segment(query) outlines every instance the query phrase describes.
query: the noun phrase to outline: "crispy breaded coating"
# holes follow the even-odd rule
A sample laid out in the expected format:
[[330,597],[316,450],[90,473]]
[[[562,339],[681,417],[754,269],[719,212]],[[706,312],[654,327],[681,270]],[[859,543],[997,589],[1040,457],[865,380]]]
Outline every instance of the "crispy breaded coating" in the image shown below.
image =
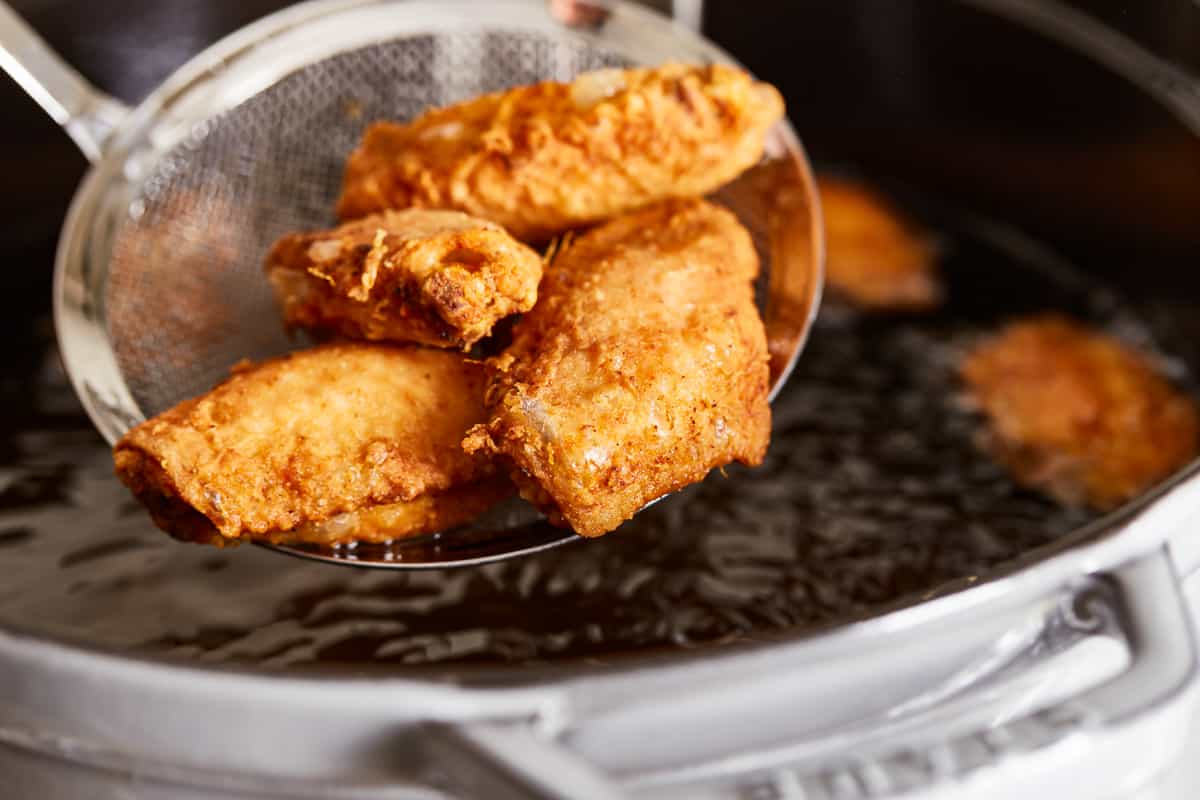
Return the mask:
[[497,503],[513,494],[513,486],[506,476],[494,475],[474,482],[458,485],[444,491],[427,493],[408,501],[372,506],[338,515],[322,522],[307,522],[292,531],[276,534],[269,537],[273,543],[303,543],[331,545],[353,542],[384,542],[403,537],[446,530],[472,521]]
[[232,538],[222,536],[207,517],[177,498],[169,497],[152,488],[139,496],[158,526],[179,540],[222,547],[234,546],[248,540],[285,544],[305,543],[326,546],[354,543],[381,543],[422,534],[448,530],[472,521],[497,503],[513,494],[513,485],[506,476],[495,475],[470,483],[462,484],[443,491],[426,493],[407,501],[367,506],[360,510],[344,512],[321,522],[306,522],[291,531],[275,531]]
[[499,225],[454,211],[410,209],[380,213],[327,231],[291,234],[280,239],[271,250],[265,265],[288,325],[335,333],[348,338],[421,343],[434,346],[467,348],[489,334],[497,320],[533,307],[542,273],[541,255],[509,236]]
[[[250,539],[293,540],[307,536],[325,541],[339,534],[313,528],[339,515],[368,512],[372,538],[392,538],[459,523],[480,509],[462,497],[469,487],[482,487],[481,495],[494,496],[497,490],[486,482],[495,470],[488,459],[465,454],[459,445],[467,429],[484,418],[484,376],[482,367],[454,352],[351,343],[329,345],[235,370],[233,376],[203,396],[186,401],[129,431],[113,448],[117,475],[149,509],[157,525],[180,538],[197,541]],[[383,504],[413,504],[387,512],[400,526],[382,537],[379,513],[369,510]],[[345,537],[346,524],[332,523]]]
[[567,229],[597,222],[666,198],[702,196],[728,182],[760,159],[767,130],[783,116],[783,101],[777,90],[734,67],[668,64],[655,69],[605,70],[583,74],[570,83],[547,82],[496,93],[426,113],[408,124],[382,122],[372,125],[348,162],[338,212],[345,220],[389,208],[425,207],[454,208],[503,224],[513,235],[525,240],[544,240]]
[[861,307],[874,310],[922,310],[936,307],[941,301],[942,291],[936,275],[936,249],[930,236],[902,214],[889,200],[866,186],[846,179],[824,176],[818,180],[826,233],[826,280],[828,286]]
[[755,466],[763,461],[769,438],[768,361],[764,331],[750,287],[760,265],[749,235],[730,212],[703,201],[671,201],[608,223],[575,240],[548,268],[538,305],[515,326],[512,347],[489,363],[488,424],[476,427],[463,445],[471,453],[498,453],[512,464],[512,474],[523,494],[556,522],[588,537],[611,531],[652,500],[703,478],[710,470],[735,460]]
[[971,396],[990,420],[993,450],[1021,484],[1040,489],[1064,503],[1108,510],[1135,496],[1196,456],[1199,429],[1196,404],[1157,374],[1145,357],[1112,338],[1062,317],[1044,316],[1013,323],[969,354],[960,369]]

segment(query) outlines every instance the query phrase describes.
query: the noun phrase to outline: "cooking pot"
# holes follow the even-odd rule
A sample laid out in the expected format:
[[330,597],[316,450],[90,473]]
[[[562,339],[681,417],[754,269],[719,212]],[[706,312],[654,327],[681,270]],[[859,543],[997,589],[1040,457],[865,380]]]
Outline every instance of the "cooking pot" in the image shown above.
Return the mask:
[[[0,560],[9,576],[0,594],[0,768],[22,797],[168,797],[251,796],[388,797],[875,797],[968,790],[1003,798],[1040,779],[1041,791],[1101,798],[1170,761],[1179,705],[1195,685],[1196,647],[1180,581],[1200,563],[1200,547],[1187,537],[1200,497],[1194,464],[1116,512],[1096,519],[1021,491],[965,446],[969,416],[955,417],[952,385],[940,386],[960,328],[985,329],[1014,313],[1060,304],[1156,345],[1185,384],[1200,360],[1194,267],[1200,244],[1200,91],[1188,73],[1154,52],[1162,42],[1133,40],[1067,4],[1011,0],[762,5],[744,25],[745,10],[709,3],[704,29],[757,73],[781,86],[792,120],[817,162],[877,180],[944,235],[950,316],[865,320],[833,304],[778,405],[771,459],[761,472],[737,471],[664,502],[612,536],[515,563],[401,577],[357,574],[253,551],[222,554],[174,544],[154,531],[112,478],[110,456],[71,396],[44,330],[34,326],[15,341],[47,358],[13,359],[7,377],[23,386],[3,427],[6,490],[0,509]],[[220,59],[246,42],[237,36],[196,57],[171,80],[182,92],[220,78]],[[299,5],[257,23],[265,42],[302,15],[352,13],[367,1]],[[667,24],[620,7],[607,28]],[[930,379],[910,384],[883,369],[894,360]],[[1086,749],[1101,756],[1089,770],[1061,769]],[[1121,744],[1130,737],[1160,743],[1151,753]],[[396,1],[396,16],[432,7]],[[948,396],[926,407],[931,386]]]

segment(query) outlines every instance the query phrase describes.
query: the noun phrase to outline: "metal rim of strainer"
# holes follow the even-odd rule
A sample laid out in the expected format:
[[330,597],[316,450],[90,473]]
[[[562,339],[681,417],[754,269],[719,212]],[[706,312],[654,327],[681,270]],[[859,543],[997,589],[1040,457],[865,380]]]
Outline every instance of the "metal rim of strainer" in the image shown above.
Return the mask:
[[[406,0],[318,0],[277,13],[222,40],[191,60],[117,125],[100,158],[78,191],[65,221],[57,253],[54,284],[54,315],[62,358],[78,396],[100,433],[111,443],[145,417],[117,360],[107,314],[109,261],[121,219],[160,159],[191,137],[204,136],[206,121],[253,97],[294,72],[341,53],[400,38],[445,30],[494,29],[583,37],[636,63],[659,63],[666,60],[736,63],[730,56],[693,31],[649,11],[619,4],[600,30],[567,30],[538,2],[471,3]],[[788,162],[788,175],[804,198],[790,205],[791,222],[771,244],[773,266],[765,318],[772,347],[772,399],[786,381],[805,342],[818,307],[822,284],[823,236],[813,174],[799,140],[786,119],[774,128],[768,140],[769,158]],[[506,547],[476,539],[433,536],[387,546],[375,557],[359,549],[324,550],[267,545],[282,552],[334,563],[401,568],[464,566],[535,552],[579,538],[572,532],[541,529]],[[781,250],[786,255],[787,269],[778,263]]]

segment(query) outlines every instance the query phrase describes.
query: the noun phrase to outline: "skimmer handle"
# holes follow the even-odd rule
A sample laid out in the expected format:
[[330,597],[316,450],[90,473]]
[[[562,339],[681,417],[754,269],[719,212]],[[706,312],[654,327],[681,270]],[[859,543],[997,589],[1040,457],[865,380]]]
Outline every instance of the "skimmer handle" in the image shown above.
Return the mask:
[[[584,27],[595,24],[605,18],[612,6],[616,5],[616,0],[547,0],[552,14],[562,22],[570,26],[578,25]],[[703,7],[704,0],[633,0],[634,3],[654,9],[671,16],[679,24],[695,32],[700,32],[702,27]]]
[[0,67],[65,130],[88,160],[94,162],[101,158],[106,140],[129,111],[124,104],[95,88],[50,48],[36,32],[4,2],[0,1]]

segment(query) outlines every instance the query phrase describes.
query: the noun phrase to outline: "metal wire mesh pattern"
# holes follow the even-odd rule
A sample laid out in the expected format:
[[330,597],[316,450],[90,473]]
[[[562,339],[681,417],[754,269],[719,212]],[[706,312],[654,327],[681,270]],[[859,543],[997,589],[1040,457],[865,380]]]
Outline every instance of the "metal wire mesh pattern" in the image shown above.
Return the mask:
[[297,346],[285,334],[260,264],[271,243],[286,232],[330,226],[345,160],[370,122],[380,119],[409,120],[428,108],[511,86],[551,79],[567,79],[584,70],[627,65],[624,59],[585,40],[518,31],[421,34],[346,52],[301,69],[245,102],[202,125],[154,166],[114,238],[107,295],[108,330],[120,369],[140,409],[148,416],[213,386],[240,359],[269,357]]

